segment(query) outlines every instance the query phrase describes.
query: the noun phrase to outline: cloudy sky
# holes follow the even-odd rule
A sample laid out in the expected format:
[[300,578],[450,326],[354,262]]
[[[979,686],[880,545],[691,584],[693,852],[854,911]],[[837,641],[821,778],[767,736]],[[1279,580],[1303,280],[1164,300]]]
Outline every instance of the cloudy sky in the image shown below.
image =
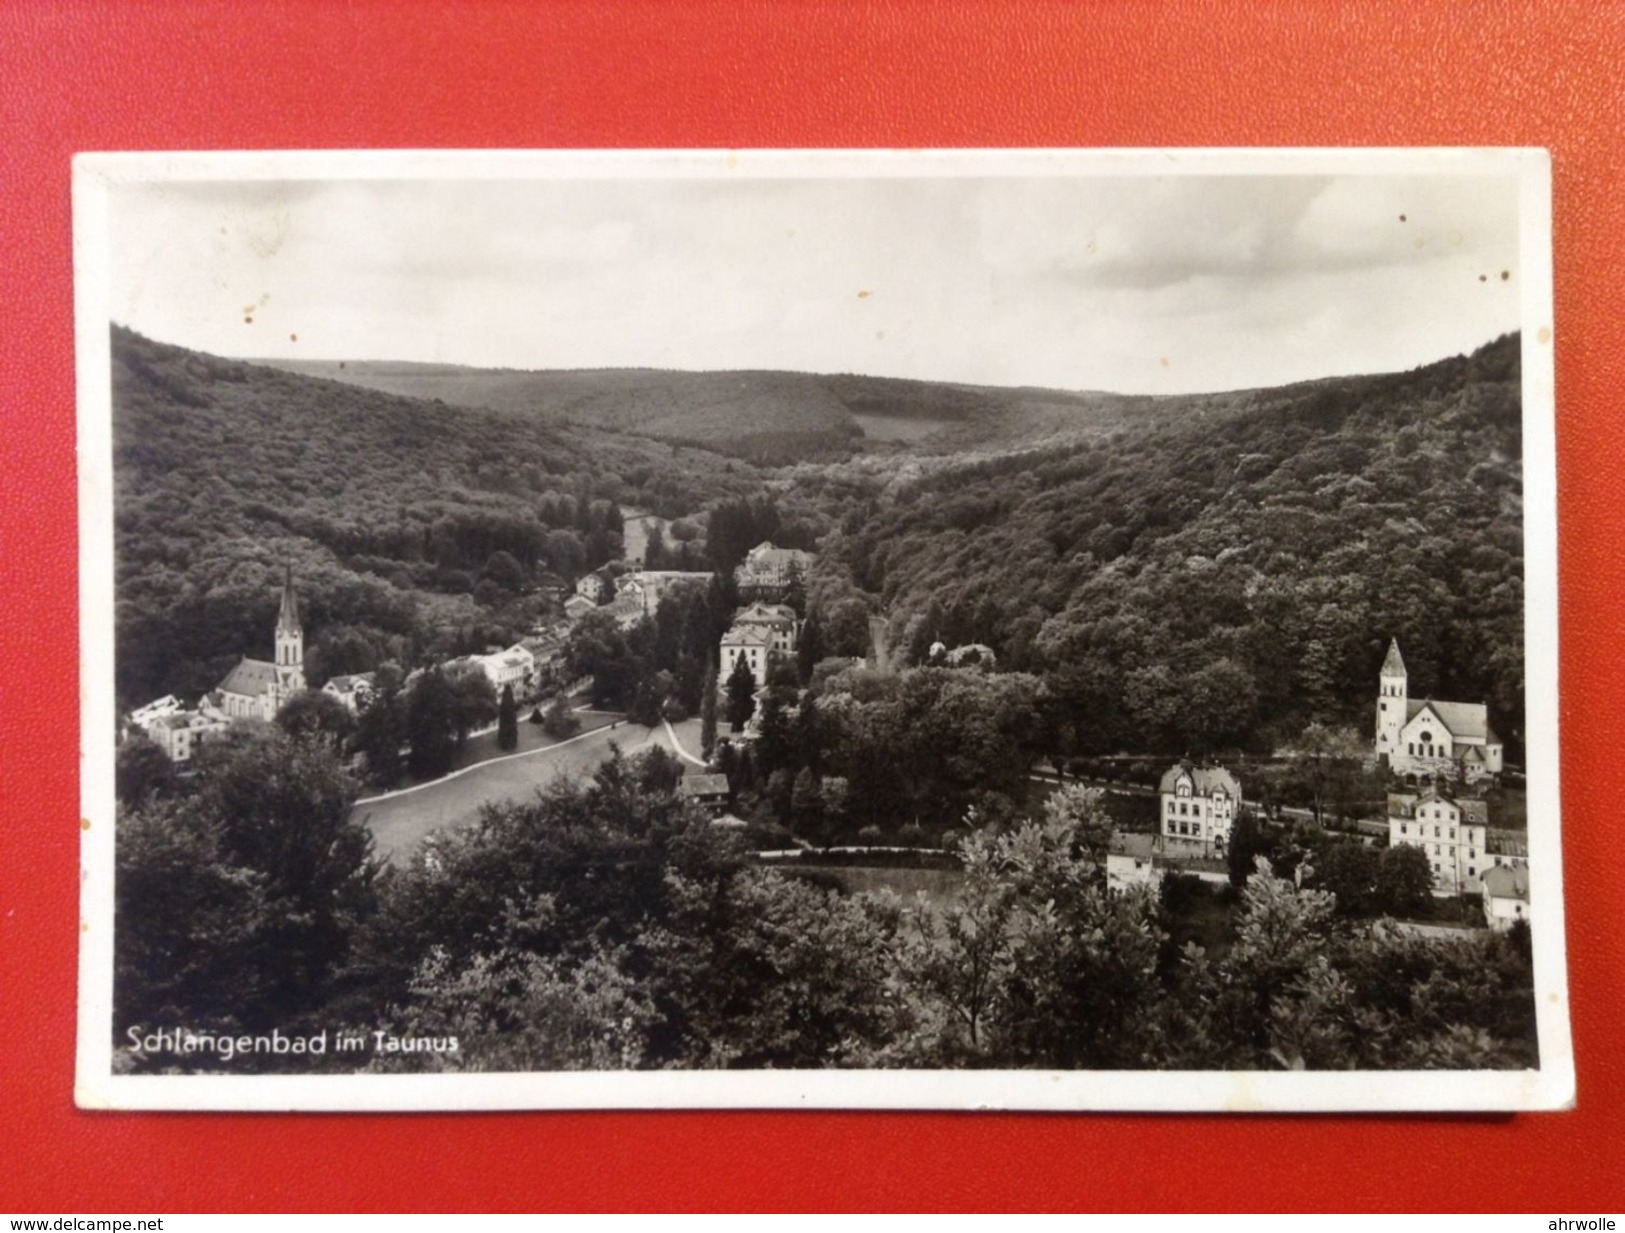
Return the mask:
[[1517,187],[1514,179],[1434,175],[755,179],[706,175],[699,178],[189,182],[118,184],[112,196],[111,317],[151,337],[226,356],[420,360],[521,368],[644,367],[848,372],[996,384],[1146,392],[1217,391],[1328,375],[1401,369],[1471,349],[1519,324]]

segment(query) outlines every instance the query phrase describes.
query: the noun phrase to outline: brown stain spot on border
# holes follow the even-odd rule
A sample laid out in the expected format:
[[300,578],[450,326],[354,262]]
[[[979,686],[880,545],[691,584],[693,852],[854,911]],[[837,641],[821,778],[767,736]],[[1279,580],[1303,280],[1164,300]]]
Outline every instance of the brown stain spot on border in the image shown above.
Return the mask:
[[1170,367],[1170,361],[1168,357],[1164,356],[1160,358],[1160,365],[1165,368]]
[[1397,217],[1401,223],[1405,223],[1407,220],[1407,214],[1402,213]]
[[1504,270],[1500,273],[1500,278],[1502,282],[1510,280],[1511,275],[1509,270]]
[[297,343],[298,341],[298,337],[297,333],[290,333],[289,338],[290,342]]
[[857,297],[861,300],[871,298],[872,292],[868,290],[859,290],[857,293]]
[[1539,343],[1546,344],[1551,340],[1552,334],[1550,327],[1542,326],[1537,333],[1537,339]]
[[88,831],[91,829],[92,825],[91,821],[87,818],[81,818],[81,830]]
[[1481,274],[1478,276],[1478,280],[1482,283],[1487,282],[1487,275]]

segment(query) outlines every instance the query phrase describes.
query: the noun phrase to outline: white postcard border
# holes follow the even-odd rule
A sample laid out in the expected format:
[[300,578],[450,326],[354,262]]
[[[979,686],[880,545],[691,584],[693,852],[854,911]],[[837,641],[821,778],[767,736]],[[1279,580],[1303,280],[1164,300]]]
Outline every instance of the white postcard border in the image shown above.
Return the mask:
[[[80,530],[81,898],[76,1100],[85,1109],[409,1111],[420,1110],[795,1108],[1247,1112],[1506,1111],[1568,1108],[1576,1100],[1564,940],[1559,798],[1556,475],[1550,159],[1545,149],[1315,149],[911,150],[315,151],[80,154],[74,161],[73,205]],[[109,253],[110,190],[117,184],[222,180],[418,180],[565,178],[639,179],[694,178],[1080,176],[1408,174],[1517,176],[1519,182],[1522,333],[1527,786],[1529,830],[1531,900],[1540,904],[1540,922],[1533,932],[1539,1071],[1293,1073],[1225,1072],[852,1071],[618,1072],[429,1075],[165,1076],[113,1074],[112,1024],[115,716],[112,696],[114,588]]]

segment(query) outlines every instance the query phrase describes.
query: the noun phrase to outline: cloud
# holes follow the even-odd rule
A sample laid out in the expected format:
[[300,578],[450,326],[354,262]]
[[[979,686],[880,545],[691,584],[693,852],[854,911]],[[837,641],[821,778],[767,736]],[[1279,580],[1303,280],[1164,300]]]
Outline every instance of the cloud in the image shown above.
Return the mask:
[[345,181],[133,185],[115,194],[113,316],[155,337],[226,355],[420,359],[510,367],[793,368],[979,382],[1155,392],[1214,389],[1409,366],[1474,346],[1518,324],[1516,185],[1454,176],[1354,177],[1169,175],[1100,177]]

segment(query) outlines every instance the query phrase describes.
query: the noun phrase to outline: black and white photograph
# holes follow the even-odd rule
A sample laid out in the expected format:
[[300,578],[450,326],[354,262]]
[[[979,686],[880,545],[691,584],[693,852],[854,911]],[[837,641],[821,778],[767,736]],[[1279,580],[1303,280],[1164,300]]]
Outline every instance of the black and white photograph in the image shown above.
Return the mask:
[[1549,162],[1540,150],[375,152],[80,155],[75,171],[81,542],[83,908],[77,1097],[82,1107],[300,1109],[804,1107],[1105,1110],[1519,1110],[1572,1104],[1557,766],[1556,541]]

